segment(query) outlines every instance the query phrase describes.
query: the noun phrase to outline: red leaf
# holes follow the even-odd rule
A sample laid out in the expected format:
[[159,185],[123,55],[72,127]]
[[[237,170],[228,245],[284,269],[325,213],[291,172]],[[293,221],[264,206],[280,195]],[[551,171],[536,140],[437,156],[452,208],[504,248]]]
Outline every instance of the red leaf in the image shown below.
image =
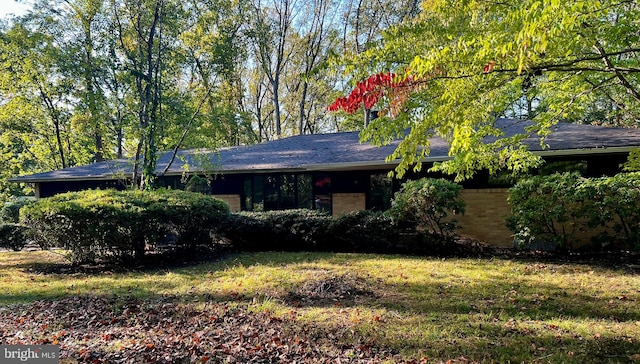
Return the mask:
[[483,71],[484,73],[488,73],[491,72],[495,64],[495,62],[494,61],[490,61],[484,66]]
[[396,76],[394,73],[381,73],[368,76],[370,77],[365,80],[358,83],[351,93],[346,97],[338,98],[326,108],[330,111],[335,111],[342,109],[349,113],[353,113],[359,109],[363,105],[369,109],[374,107],[378,102],[380,98],[384,93],[384,89],[396,86],[392,81]]

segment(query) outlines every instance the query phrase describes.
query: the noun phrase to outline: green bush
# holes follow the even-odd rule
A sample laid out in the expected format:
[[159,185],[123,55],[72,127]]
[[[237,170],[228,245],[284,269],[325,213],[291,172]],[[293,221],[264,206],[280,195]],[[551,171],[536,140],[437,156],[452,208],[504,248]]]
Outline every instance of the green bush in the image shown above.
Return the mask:
[[585,206],[582,212],[582,217],[586,220],[587,228],[601,231],[594,239],[596,244],[602,246],[612,245],[623,248],[640,249],[640,173],[624,173],[611,177],[606,177],[581,180],[576,189],[580,194]]
[[366,211],[353,212],[333,217],[318,211],[301,209],[297,210],[233,213],[218,231],[221,238],[226,239],[233,249],[241,251],[267,251],[272,250],[295,251],[357,252],[376,253],[399,253],[414,254],[435,253],[441,251],[440,240],[428,234],[417,232],[411,225],[399,223],[388,215],[380,212]]
[[73,262],[94,261],[98,259],[117,260],[123,262],[139,260],[144,257],[146,251],[153,250],[166,243],[176,250],[191,251],[201,244],[211,246],[210,232],[229,215],[228,205],[220,200],[200,194],[177,190],[139,191],[92,190],[88,191],[66,193],[40,200],[22,209],[22,222],[31,228],[33,238],[42,248],[60,247],[67,250],[69,259]]
[[370,211],[357,211],[333,217],[327,231],[326,246],[331,251],[361,252],[368,253],[420,254],[427,254],[441,252],[440,239],[424,232],[419,232],[410,224],[399,222],[386,213]]
[[19,212],[21,208],[25,206],[34,202],[36,200],[26,199],[18,199],[4,205],[0,211],[0,222],[15,224],[19,223]]
[[411,223],[420,231],[430,235],[434,239],[439,240],[443,243],[451,243],[456,231],[459,227],[450,214],[464,213],[465,205],[461,197],[462,186],[443,179],[424,178],[419,180],[405,182],[400,190],[395,194],[389,214],[400,223]]
[[17,224],[6,224],[2,223],[0,226],[0,248],[11,249],[15,251],[19,251],[26,245],[27,239],[27,229],[25,226]]
[[206,194],[211,194],[210,181],[206,178],[196,175],[190,177],[185,186],[185,190],[190,192],[194,192]]
[[393,247],[397,244],[397,226],[396,221],[383,213],[370,211],[358,211],[344,214],[332,217],[327,232],[325,243],[327,250],[334,251],[363,252],[372,252],[386,253],[394,251]]
[[516,244],[520,247],[527,247],[539,242],[549,242],[562,249],[572,249],[576,235],[581,229],[581,220],[584,200],[576,188],[579,182],[584,180],[577,171],[569,173],[558,173],[546,176],[536,176],[523,180],[510,189],[508,200],[511,207],[511,215],[507,220],[507,225],[514,233]]
[[583,240],[590,238],[593,243],[591,247],[615,246],[622,248],[640,249],[640,173],[623,173],[615,176],[587,179],[575,173],[560,173],[547,176],[538,176],[523,180],[510,189],[509,194],[512,215],[507,220],[507,225],[514,233],[517,243],[524,248],[540,242],[549,242],[561,249],[574,249],[580,233]]
[[255,251],[276,250],[293,251],[316,250],[321,249],[321,244],[331,217],[323,212],[305,209],[292,210],[257,212],[243,212],[232,214],[219,230],[220,235],[230,241],[235,249],[243,251]]

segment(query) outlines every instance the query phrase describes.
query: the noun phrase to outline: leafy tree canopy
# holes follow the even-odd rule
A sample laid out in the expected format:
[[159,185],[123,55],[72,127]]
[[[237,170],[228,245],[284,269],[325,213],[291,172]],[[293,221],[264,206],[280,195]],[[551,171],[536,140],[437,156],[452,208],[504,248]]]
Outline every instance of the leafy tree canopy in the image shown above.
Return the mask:
[[[362,138],[382,144],[396,137],[405,138],[390,159],[403,158],[396,172],[401,175],[409,168],[420,168],[420,161],[428,155],[429,138],[436,135],[448,140],[453,160],[435,165],[436,170],[454,174],[460,179],[468,178],[478,169],[493,171],[503,168],[518,172],[540,162],[519,143],[524,135],[488,142],[488,137],[501,135],[494,123],[496,118],[502,116],[532,119],[536,123],[527,132],[545,137],[554,123],[562,121],[638,126],[640,119],[640,8],[635,1],[617,0],[526,0],[513,2],[469,0],[425,0],[419,16],[387,30],[378,45],[345,61],[347,74],[356,79],[365,79],[367,74],[395,74],[394,82],[372,82],[368,79],[356,87],[361,95],[368,90],[375,93],[383,117],[375,120],[363,131]],[[348,98],[338,99],[332,107],[353,111]],[[359,104],[369,100],[366,96],[350,98]]]

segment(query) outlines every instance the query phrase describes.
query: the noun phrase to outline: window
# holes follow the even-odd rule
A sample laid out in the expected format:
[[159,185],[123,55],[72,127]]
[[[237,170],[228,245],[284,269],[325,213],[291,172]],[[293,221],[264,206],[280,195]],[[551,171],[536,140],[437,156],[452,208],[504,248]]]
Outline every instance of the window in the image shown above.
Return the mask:
[[252,211],[259,211],[278,210],[300,208],[312,208],[312,199],[311,176],[307,174],[270,174],[263,176],[257,176],[245,177],[243,184],[242,209]]
[[391,206],[391,202],[393,195],[392,179],[385,173],[381,173],[377,174],[372,174],[370,178],[370,191],[368,203],[368,208],[373,210],[380,211],[388,210]]
[[296,176],[298,177],[297,184],[297,194],[298,208],[313,209],[313,199],[312,180],[311,175],[307,174],[303,174]]
[[324,211],[330,213],[332,212],[331,179],[331,177],[327,174],[315,174],[314,177],[313,189],[314,195],[314,209]]

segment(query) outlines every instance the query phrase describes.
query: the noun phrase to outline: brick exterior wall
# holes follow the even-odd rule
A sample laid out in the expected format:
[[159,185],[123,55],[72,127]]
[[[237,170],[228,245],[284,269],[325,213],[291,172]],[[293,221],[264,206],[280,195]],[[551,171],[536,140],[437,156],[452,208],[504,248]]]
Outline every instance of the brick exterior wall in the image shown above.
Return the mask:
[[462,228],[457,232],[463,236],[467,236],[484,242],[493,246],[510,248],[514,246],[512,232],[505,226],[505,219],[510,213],[510,208],[507,202],[508,193],[508,189],[504,188],[496,188],[492,189],[463,189],[462,196],[466,204],[465,215],[455,215],[455,217]]
[[240,195],[230,194],[223,194],[219,195],[211,195],[214,197],[224,201],[228,203],[230,208],[231,213],[232,212],[237,212],[241,211],[241,199]]
[[334,193],[332,196],[332,215],[339,215],[345,213],[357,211],[361,211],[366,209],[366,193]]

